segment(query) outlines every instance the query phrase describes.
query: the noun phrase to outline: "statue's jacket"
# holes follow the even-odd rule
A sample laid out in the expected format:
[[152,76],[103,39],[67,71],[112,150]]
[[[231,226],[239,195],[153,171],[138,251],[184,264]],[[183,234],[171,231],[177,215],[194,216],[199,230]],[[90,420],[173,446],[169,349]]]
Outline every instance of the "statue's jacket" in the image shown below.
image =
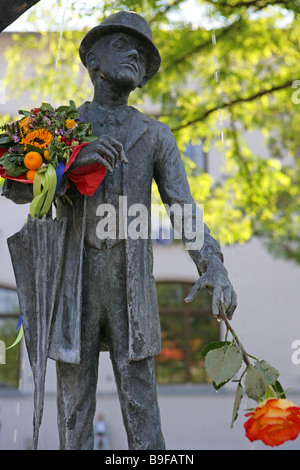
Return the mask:
[[[170,207],[174,204],[192,205],[197,211],[197,207],[191,196],[186,174],[181,156],[172,132],[168,126],[139,112],[133,108],[132,117],[124,147],[128,164],[121,164],[121,180],[119,196],[126,196],[127,207],[137,204],[142,204],[148,208],[149,219],[148,223],[149,237],[133,239],[129,236],[125,238],[127,298],[129,333],[129,356],[132,361],[159,354],[161,342],[160,325],[155,282],[153,275],[153,259],[151,229],[151,191],[153,180],[155,180],[163,203]],[[83,262],[87,222],[89,215],[89,199],[95,196],[77,196],[72,199],[72,203],[58,204],[56,218],[67,217],[67,231],[64,249],[64,257],[49,350],[49,356],[54,360],[73,363],[80,363],[80,345]],[[195,263],[199,273],[205,272],[207,259],[212,253],[223,259],[219,244],[210,234],[209,230],[204,223],[204,243],[198,250],[189,250],[189,254]],[[14,187],[21,184],[8,182],[3,194],[16,202],[29,202],[22,199]],[[79,110],[82,119],[86,119],[86,112],[90,103],[85,103]],[[108,200],[113,202],[115,196],[108,193]],[[183,243],[187,242],[183,232]]]

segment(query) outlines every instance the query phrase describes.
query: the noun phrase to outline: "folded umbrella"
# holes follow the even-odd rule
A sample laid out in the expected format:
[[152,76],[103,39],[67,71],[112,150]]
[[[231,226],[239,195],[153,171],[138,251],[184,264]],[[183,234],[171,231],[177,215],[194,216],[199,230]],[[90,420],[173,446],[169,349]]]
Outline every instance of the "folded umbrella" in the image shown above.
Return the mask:
[[33,450],[37,449],[38,443],[39,429],[41,424],[44,404],[45,379],[52,321],[56,304],[59,281],[61,275],[66,227],[66,219],[56,220],[44,216],[42,219],[29,217],[25,226],[17,233],[8,239],[8,244],[15,276],[23,326],[25,341],[34,381],[34,405],[33,428]]

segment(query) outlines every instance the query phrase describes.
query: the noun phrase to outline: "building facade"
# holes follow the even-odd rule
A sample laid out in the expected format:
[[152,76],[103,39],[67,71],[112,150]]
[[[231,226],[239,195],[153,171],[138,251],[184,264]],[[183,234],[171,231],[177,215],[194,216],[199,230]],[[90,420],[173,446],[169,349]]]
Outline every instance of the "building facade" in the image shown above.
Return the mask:
[[[158,237],[153,240],[154,256],[154,275],[156,279],[162,327],[162,353],[157,359],[158,393],[166,445],[169,450],[212,450],[231,449],[235,450],[266,449],[261,443],[251,443],[245,438],[243,424],[245,420],[244,413],[255,404],[246,397],[242,403],[238,417],[232,429],[230,426],[235,392],[235,384],[229,383],[217,393],[208,381],[203,368],[202,348],[209,342],[216,339],[224,339],[224,325],[217,322],[211,315],[210,298],[203,292],[195,303],[185,305],[183,300],[192,285],[198,278],[197,271],[192,261],[180,243]],[[287,396],[300,406],[300,365],[295,354],[298,339],[300,345],[300,332],[298,288],[300,281],[300,267],[291,262],[275,259],[268,253],[261,240],[253,239],[246,244],[223,247],[225,264],[238,295],[238,308],[231,323],[249,353],[268,362],[280,371],[280,380],[285,389],[290,389]],[[6,351],[5,364],[0,362],[0,450],[20,450],[30,448],[32,436],[33,385],[30,367],[23,338],[20,345]],[[7,238],[20,230],[26,221],[28,206],[19,206],[0,196],[0,250],[1,256],[0,283],[0,339],[7,346],[12,343],[17,334],[17,326],[20,314],[17,301],[14,276],[7,245]],[[108,353],[101,353],[95,426],[99,415],[103,416],[108,429],[105,447],[114,450],[124,450],[127,446],[113,373]],[[56,418],[56,389],[55,362],[48,360],[44,415],[40,433],[39,449],[52,450],[58,449],[58,438]],[[0,114],[16,115],[19,108],[31,106],[25,98],[23,103],[6,96],[0,104]],[[221,156],[213,148],[203,168],[217,176],[221,163]],[[10,33],[2,33],[0,55],[1,73],[5,72],[4,50],[11,41]],[[283,445],[284,449],[300,449],[300,439]],[[259,136],[254,136],[254,141],[261,146]]]

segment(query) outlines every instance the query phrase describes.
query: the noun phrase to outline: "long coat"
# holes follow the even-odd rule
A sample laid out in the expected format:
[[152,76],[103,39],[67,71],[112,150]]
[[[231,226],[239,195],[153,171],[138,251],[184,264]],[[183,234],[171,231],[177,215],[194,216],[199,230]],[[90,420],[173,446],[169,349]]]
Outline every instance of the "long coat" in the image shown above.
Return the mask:
[[[129,163],[121,165],[122,179],[119,196],[126,196],[128,207],[134,204],[144,204],[148,209],[149,218],[148,222],[149,234],[147,239],[126,237],[125,241],[127,270],[126,274],[129,335],[129,356],[133,361],[159,354],[161,345],[160,328],[155,282],[153,275],[153,259],[151,233],[151,190],[153,179],[156,181],[163,203],[170,207],[174,204],[191,204],[196,207],[191,195],[182,159],[175,140],[168,126],[141,113],[133,108],[131,122],[124,147],[125,153]],[[87,213],[87,198],[92,196],[81,196],[73,199],[73,204],[60,205],[57,210],[57,218],[66,217],[68,221],[67,236],[65,242],[65,256],[55,318],[53,325],[49,355],[52,359],[72,363],[80,363],[81,300],[82,296],[82,271]],[[207,256],[213,253],[223,259],[219,244],[211,236],[208,229],[204,224],[204,242],[201,249],[188,251],[194,261],[200,274],[205,272]],[[85,103],[79,110],[82,118],[86,121],[89,103]]]

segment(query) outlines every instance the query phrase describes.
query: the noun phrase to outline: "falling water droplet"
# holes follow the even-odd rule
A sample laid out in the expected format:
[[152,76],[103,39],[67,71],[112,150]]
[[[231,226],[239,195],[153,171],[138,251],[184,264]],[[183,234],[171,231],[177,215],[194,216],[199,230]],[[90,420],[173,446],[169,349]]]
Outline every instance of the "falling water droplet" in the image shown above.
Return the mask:
[[212,30],[211,36],[212,40],[212,44],[215,45],[216,45],[216,36],[214,30]]
[[224,132],[222,128],[221,130],[221,139],[223,145],[224,143]]
[[65,16],[67,9],[68,4],[68,0],[66,0],[65,5],[65,6],[62,18],[60,34],[59,39],[58,47],[57,52],[55,65],[54,72],[52,87],[51,100],[52,101],[53,101],[54,91],[55,82],[59,55],[61,44],[62,35],[64,30],[65,20]]

